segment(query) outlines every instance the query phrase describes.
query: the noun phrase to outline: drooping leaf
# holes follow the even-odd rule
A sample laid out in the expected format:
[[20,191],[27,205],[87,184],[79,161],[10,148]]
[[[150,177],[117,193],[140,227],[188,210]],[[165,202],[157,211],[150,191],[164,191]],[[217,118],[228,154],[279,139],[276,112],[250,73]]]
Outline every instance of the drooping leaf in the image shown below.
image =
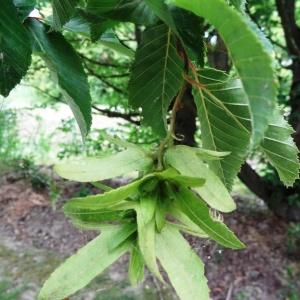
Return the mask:
[[126,252],[130,250],[130,244],[124,243],[119,247],[113,250],[109,250],[109,244],[119,232],[123,228],[119,227],[116,227],[109,230],[104,230],[101,235],[93,240],[64,262],[50,277],[43,286],[38,297],[39,300],[44,300],[63,299],[73,294],[85,286],[93,279],[102,272],[110,265]]
[[80,182],[94,182],[109,179],[127,174],[134,171],[142,171],[149,168],[153,164],[153,160],[141,150],[131,148],[118,153],[98,158],[85,158],[70,160],[60,163],[55,166],[55,171],[63,178]]
[[36,1],[34,0],[13,0],[14,6],[17,7],[18,15],[20,19],[22,22],[29,16],[30,12],[32,12],[36,4]]
[[178,230],[168,224],[164,228],[161,233],[156,235],[156,251],[158,259],[167,273],[170,280],[177,293],[181,300],[189,300],[194,299],[209,300],[209,290],[204,272],[204,266],[200,259],[193,251],[185,240],[178,231]]
[[275,110],[273,118],[270,123],[261,146],[262,151],[270,162],[276,169],[282,182],[287,186],[292,186],[295,180],[299,179],[299,174],[300,166],[298,158],[299,151],[293,140],[291,135],[292,135],[294,131],[292,128],[283,117],[279,110],[280,109]]
[[150,25],[156,23],[157,19],[155,15],[144,0],[110,0],[103,2],[96,0],[88,0],[87,11],[93,14],[115,20],[125,22],[133,22],[136,24],[146,25]]
[[58,31],[62,29],[63,25],[65,25],[71,18],[74,14],[76,9],[76,6],[79,2],[79,0],[52,0],[53,16],[53,28]]
[[138,247],[138,245],[133,245],[132,248],[131,252],[131,256],[129,266],[128,274],[130,282],[132,285],[136,285],[143,281],[144,279],[144,268],[145,268],[144,264],[144,260]]
[[163,281],[157,264],[155,250],[155,231],[156,233],[155,224],[155,215],[154,215],[157,202],[157,199],[155,195],[149,195],[146,197],[142,197],[140,200],[140,205],[136,207],[137,218],[138,232],[138,240],[139,248],[144,259],[146,265],[151,272],[158,278]]
[[177,55],[175,37],[168,26],[160,24],[149,28],[144,32],[142,42],[136,53],[136,56],[132,71],[129,87],[129,102],[135,108],[142,107],[143,111],[144,123],[149,126],[158,134],[162,136],[166,135],[166,114],[171,102],[181,87],[183,80],[182,76],[183,66],[182,59]]
[[5,97],[9,95],[10,91],[17,85],[26,74],[31,62],[31,44],[29,36],[25,29],[22,25],[18,17],[17,8],[12,3],[12,1],[1,1],[0,18],[0,94]]
[[203,17],[215,27],[224,41],[241,80],[247,96],[251,114],[253,128],[252,135],[253,145],[258,145],[261,141],[267,128],[269,122],[272,117],[275,106],[277,93],[277,81],[276,81],[272,58],[269,53],[257,32],[249,25],[248,20],[241,14],[222,0],[169,0],[168,2],[193,12],[197,15]]
[[218,220],[215,220],[211,217],[209,209],[206,205],[196,194],[184,187],[179,187],[179,191],[175,195],[178,205],[183,213],[187,215],[191,220],[213,239],[222,245],[234,249],[242,249],[246,246],[235,236],[233,232],[229,230],[225,224]]
[[177,170],[183,175],[188,176],[197,177],[205,179],[205,184],[201,187],[200,187],[194,189],[211,207],[223,212],[230,212],[234,210],[236,206],[232,198],[224,185],[217,175],[207,167],[201,159],[196,154],[190,147],[185,147],[177,146],[169,149],[168,150],[165,157],[166,163],[170,165]]
[[204,148],[216,151],[231,153],[220,160],[208,161],[209,167],[213,170],[230,190],[237,175],[248,153],[250,142],[251,119],[249,113],[249,108],[246,95],[241,85],[241,82],[230,77],[225,73],[212,69],[201,69],[197,78],[197,86],[194,86],[193,92],[201,127],[201,138]]
[[72,110],[81,131],[82,136],[85,137],[89,130],[91,125],[91,98],[86,74],[85,73],[80,60],[72,46],[68,43],[60,33],[54,32],[49,32],[49,28],[37,20],[31,20],[28,24],[28,28],[32,34],[36,42],[40,47],[42,53],[40,53],[43,58],[45,58],[52,71],[57,75],[58,83],[65,97],[66,101]]

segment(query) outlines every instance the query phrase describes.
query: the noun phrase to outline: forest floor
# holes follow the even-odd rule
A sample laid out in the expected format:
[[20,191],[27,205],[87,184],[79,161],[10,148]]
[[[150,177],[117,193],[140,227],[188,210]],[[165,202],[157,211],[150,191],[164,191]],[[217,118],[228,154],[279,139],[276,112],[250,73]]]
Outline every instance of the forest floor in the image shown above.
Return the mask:
[[[16,296],[11,300],[34,300],[39,289],[44,281],[49,275],[60,263],[97,234],[96,232],[78,230],[66,219],[60,209],[63,202],[70,197],[86,192],[86,187],[73,183],[66,183],[54,210],[49,200],[48,192],[44,190],[35,191],[28,182],[10,175],[1,177],[0,187],[0,299],[6,299],[7,291],[15,292]],[[295,259],[293,255],[289,254],[287,229],[287,225],[272,215],[260,200],[249,194],[243,195],[239,191],[235,198],[238,204],[238,210],[234,213],[225,216],[225,221],[228,225],[247,245],[247,249],[240,251],[236,251],[221,248],[214,243],[190,237],[186,237],[193,247],[206,263],[206,272],[211,290],[211,296],[213,300],[300,300],[300,261]],[[171,288],[162,286],[148,273],[146,283],[136,287],[130,287],[126,275],[128,257],[124,257],[91,283],[88,287],[70,299],[75,300],[170,300],[177,299]]]

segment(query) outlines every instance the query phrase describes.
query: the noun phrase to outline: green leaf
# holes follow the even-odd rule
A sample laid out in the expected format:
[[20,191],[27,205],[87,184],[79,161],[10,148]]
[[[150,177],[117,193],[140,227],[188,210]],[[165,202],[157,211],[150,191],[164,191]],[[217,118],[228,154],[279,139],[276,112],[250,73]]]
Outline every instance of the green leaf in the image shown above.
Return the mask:
[[153,160],[141,150],[131,148],[118,153],[98,158],[85,158],[68,160],[55,166],[55,170],[57,174],[66,179],[82,182],[94,182],[112,178],[124,175],[134,171],[142,171],[149,168],[153,164]]
[[287,186],[292,186],[295,180],[299,179],[299,172],[300,166],[298,158],[299,151],[293,140],[291,136],[294,132],[292,128],[283,117],[278,108],[275,112],[264,138],[263,142],[261,144],[261,148],[263,152],[267,158],[270,162],[276,169],[282,182]]
[[86,74],[85,73],[80,59],[72,47],[59,32],[49,32],[49,28],[37,20],[31,20],[28,24],[28,28],[37,43],[40,47],[42,52],[41,55],[46,61],[51,68],[52,71],[57,75],[58,83],[65,97],[66,101],[72,110],[81,131],[82,137],[86,136],[91,126],[91,98]]
[[111,19],[120,21],[125,22],[132,22],[136,24],[146,25],[150,25],[156,23],[157,19],[155,15],[144,0],[110,0],[103,2],[96,0],[88,0],[87,11],[93,14]]
[[12,89],[17,85],[26,74],[31,62],[31,42],[28,34],[19,20],[16,7],[14,7],[11,1],[2,1],[0,12],[0,94],[7,97]]
[[203,66],[205,57],[204,31],[204,20],[198,16],[188,11],[181,9],[177,7],[171,7],[170,10],[171,14],[179,35],[182,40],[183,44],[190,59],[194,60],[199,66]]
[[156,251],[158,259],[167,273],[170,280],[177,293],[181,300],[189,300],[194,299],[209,300],[209,290],[204,272],[204,265],[196,254],[195,254],[186,241],[174,227],[168,225],[164,227],[161,233],[156,235]]
[[157,200],[155,195],[150,195],[147,197],[142,197],[140,200],[140,205],[136,207],[137,218],[138,232],[138,244],[146,265],[153,274],[162,281],[163,281],[157,264],[155,250],[155,220],[154,216]]
[[211,217],[209,209],[203,201],[194,193],[186,188],[180,187],[178,191],[176,191],[175,198],[176,196],[177,204],[183,213],[185,214],[197,225],[214,240],[223,246],[228,247],[234,249],[242,249],[246,246],[235,236],[233,232],[228,229],[226,225],[221,222],[222,221],[215,220]]
[[166,203],[166,199],[162,196],[164,195],[159,194],[158,196],[156,209],[155,214],[155,222],[157,231],[160,233],[166,224],[166,217],[168,210],[168,204]]
[[[110,209],[115,206],[120,204],[127,198],[133,195],[137,194],[139,185],[141,184],[142,180],[138,180],[129,184],[102,194],[94,195],[81,198],[74,198],[69,201],[65,204],[63,208],[66,215],[78,214],[82,213],[95,212],[105,209]],[[134,206],[134,202],[129,201],[129,204]]]
[[137,228],[136,224],[129,223],[131,224],[124,224],[120,230],[114,235],[114,239],[111,239],[108,244],[108,247],[110,251],[112,251],[121,246],[121,244],[125,241],[136,232]]
[[180,222],[180,224],[176,223],[172,223],[172,225],[176,226],[179,230],[183,231],[192,235],[195,236],[202,238],[208,238],[208,234],[207,234],[201,229],[186,215],[173,203],[170,213],[176,220]]
[[129,266],[128,274],[130,282],[132,285],[136,285],[140,283],[144,280],[144,270],[145,266],[144,265],[144,261],[140,251],[138,247],[138,245],[133,245],[131,253],[131,256]]
[[230,3],[237,9],[241,11],[244,11],[245,10],[247,1],[245,0],[230,0]]
[[134,51],[120,43],[119,39],[117,37],[113,31],[108,31],[103,34],[98,42],[99,43],[106,47],[111,49],[121,54],[130,57],[128,58],[133,58],[134,56]]
[[220,34],[226,45],[246,92],[251,113],[252,123],[252,139],[253,145],[257,145],[262,139],[272,116],[276,101],[277,91],[277,83],[273,66],[273,60],[257,32],[249,24],[248,19],[241,14],[222,0],[169,0],[168,2],[190,11],[204,18],[216,28]]
[[18,15],[22,22],[29,16],[30,12],[32,12],[36,4],[36,1],[34,0],[13,0],[14,6],[17,7]]
[[205,184],[201,187],[196,188],[195,190],[211,207],[223,212],[230,212],[234,210],[236,206],[232,198],[226,188],[222,182],[215,173],[208,168],[196,154],[192,148],[188,147],[177,146],[169,149],[166,153],[165,159],[167,164],[178,170],[182,175],[196,177],[205,179]]
[[53,26],[54,30],[58,31],[62,29],[63,25],[65,25],[71,18],[74,14],[76,9],[76,7],[79,2],[79,0],[52,0],[53,16]]
[[212,69],[200,69],[197,79],[198,84],[194,87],[193,92],[201,127],[201,138],[203,147],[214,151],[229,152],[231,153],[221,160],[208,161],[209,166],[213,170],[230,190],[233,185],[233,183],[249,151],[251,123],[247,98],[239,80],[233,79],[223,72]]
[[50,277],[45,283],[40,292],[38,298],[40,300],[44,300],[63,299],[73,294],[85,286],[94,278],[101,273],[121,256],[126,252],[130,250],[130,244],[124,243],[118,248],[111,251],[108,246],[109,244],[119,232],[123,228],[117,227],[108,230],[104,230],[101,235],[93,240],[64,262]]
[[176,51],[176,42],[175,37],[170,28],[163,24],[160,24],[149,28],[144,32],[142,42],[137,51],[135,61],[132,70],[129,86],[129,102],[135,108],[142,107],[143,111],[144,123],[149,126],[158,134],[162,136],[166,135],[166,114],[170,104],[180,88],[183,81],[182,73],[183,69],[183,63]]

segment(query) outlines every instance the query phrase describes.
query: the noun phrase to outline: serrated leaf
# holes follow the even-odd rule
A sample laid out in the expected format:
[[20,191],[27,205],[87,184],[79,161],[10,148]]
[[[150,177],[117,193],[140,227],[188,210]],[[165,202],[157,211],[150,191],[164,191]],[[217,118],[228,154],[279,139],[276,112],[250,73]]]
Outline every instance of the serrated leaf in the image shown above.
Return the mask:
[[228,247],[234,249],[242,249],[246,246],[235,236],[233,232],[228,229],[226,225],[221,222],[222,221],[215,220],[211,217],[209,209],[203,201],[194,193],[186,188],[180,187],[179,188],[175,195],[177,201],[177,205],[180,207],[181,211],[185,214],[197,225],[214,240],[223,246]]
[[155,15],[144,0],[110,0],[103,2],[96,0],[88,0],[87,11],[93,14],[111,19],[120,21],[125,22],[132,22],[136,24],[146,25],[150,25],[156,23],[157,19]]
[[114,251],[109,250],[108,244],[110,243],[122,228],[116,227],[109,230],[104,230],[100,235],[78,251],[77,253],[65,261],[50,277],[43,286],[38,297],[39,300],[56,300],[63,299],[73,294],[85,286],[98,275],[103,272],[106,268],[117,260],[121,256],[125,253],[130,250],[130,244],[124,242],[120,247],[113,250]]
[[232,198],[224,185],[217,175],[207,167],[204,163],[196,154],[193,150],[189,147],[182,148],[181,146],[176,146],[167,150],[165,157],[166,163],[174,168],[179,171],[182,175],[202,178],[205,179],[205,184],[201,187],[196,188],[194,189],[211,207],[223,212],[230,212],[234,210],[236,206]]
[[275,107],[277,92],[277,83],[273,66],[273,60],[257,32],[248,24],[248,19],[241,14],[222,0],[169,0],[168,2],[190,11],[204,18],[216,28],[224,41],[241,80],[247,95],[252,121],[252,137],[253,145],[258,145],[261,141],[263,137],[273,113]]
[[53,72],[57,75],[58,83],[65,97],[66,101],[72,110],[81,131],[82,137],[86,136],[91,126],[91,99],[87,77],[85,73],[80,59],[72,47],[59,32],[49,32],[49,28],[37,20],[31,20],[28,24],[28,28],[32,34],[32,35],[42,51],[41,56],[46,59]]
[[138,234],[138,242],[139,248],[144,259],[146,265],[151,272],[158,278],[163,281],[157,264],[155,250],[155,220],[154,216],[157,200],[156,195],[150,195],[147,197],[142,197],[140,200],[140,205],[136,207],[137,218]]
[[135,61],[132,70],[129,86],[129,102],[135,108],[142,107],[143,111],[144,123],[149,126],[158,134],[162,136],[166,135],[166,114],[170,104],[180,89],[183,81],[182,73],[183,69],[183,63],[176,50],[176,44],[175,37],[168,26],[160,24],[144,30],[142,42],[137,51]]
[[52,0],[53,18],[53,29],[57,31],[61,30],[63,26],[64,25],[69,21],[74,14],[76,10],[76,7],[79,2],[79,0]]
[[200,69],[197,79],[198,85],[193,87],[193,92],[201,127],[201,140],[204,148],[216,151],[227,152],[231,153],[220,160],[208,161],[210,167],[224,183],[228,189],[231,189],[234,181],[249,151],[250,139],[251,121],[249,113],[249,108],[246,95],[239,80],[233,79],[223,72],[212,69]]
[[186,241],[174,227],[168,225],[164,227],[161,233],[156,235],[156,250],[157,256],[161,264],[167,273],[170,280],[177,293],[181,300],[189,300],[194,299],[209,300],[209,290],[204,272],[204,265],[196,254],[195,254]]
[[18,15],[20,19],[22,22],[28,17],[30,13],[34,8],[36,4],[36,1],[34,0],[13,0],[14,6],[17,7]]
[[66,179],[82,182],[96,182],[124,175],[134,171],[140,171],[147,170],[153,164],[153,160],[142,151],[142,150],[131,148],[119,153],[97,158],[84,158],[68,160],[64,162],[60,163],[55,166],[55,170],[57,174]]
[[263,152],[267,158],[270,162],[276,169],[282,182],[287,186],[292,186],[295,180],[299,179],[299,172],[300,166],[298,158],[299,151],[293,140],[291,135],[295,132],[292,128],[283,117],[278,108],[274,113],[273,119],[272,119],[264,138],[263,142],[261,144],[261,148]]
[[17,10],[12,3],[12,1],[2,1],[0,12],[0,94],[7,97],[12,89],[17,85],[26,74],[31,62],[31,42],[28,34],[18,18]]
[[144,268],[145,268],[144,264],[144,260],[138,247],[138,245],[133,245],[131,252],[131,258],[130,258],[128,274],[130,282],[132,285],[136,285],[140,283],[144,280]]

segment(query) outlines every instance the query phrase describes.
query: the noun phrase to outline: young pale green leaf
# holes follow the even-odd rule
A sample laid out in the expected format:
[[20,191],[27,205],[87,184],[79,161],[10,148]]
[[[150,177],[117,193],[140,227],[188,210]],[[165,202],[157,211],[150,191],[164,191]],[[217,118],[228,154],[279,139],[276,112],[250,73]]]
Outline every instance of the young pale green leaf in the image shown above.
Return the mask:
[[52,0],[53,18],[53,28],[58,31],[62,29],[63,25],[65,25],[71,18],[74,14],[76,10],[76,7],[79,2],[79,0]]
[[89,130],[91,125],[91,98],[86,74],[85,73],[80,60],[75,51],[60,33],[54,32],[50,32],[47,26],[36,20],[32,19],[26,24],[36,42],[39,46],[41,51],[40,55],[45,59],[52,71],[57,75],[58,83],[65,97],[66,101],[72,110],[81,131],[82,136],[85,137]]
[[107,267],[113,263],[121,256],[125,253],[130,250],[130,243],[124,243],[118,248],[111,251],[108,246],[109,244],[119,232],[123,228],[114,226],[116,228],[111,228],[103,231],[100,236],[94,239],[63,263],[50,277],[43,286],[38,296],[38,300],[59,300],[68,297],[87,285],[91,280],[104,271]]
[[130,223],[128,224],[124,224],[120,230],[114,235],[114,239],[110,240],[108,244],[108,247],[110,251],[112,251],[121,246],[121,244],[125,241],[135,233],[137,229],[137,227],[135,223]]
[[22,22],[29,16],[30,12],[32,12],[36,4],[36,1],[34,0],[13,0],[14,6],[17,7],[18,15],[20,19]]
[[[81,198],[74,198],[69,201],[65,204],[63,208],[66,215],[74,215],[84,213],[92,212],[96,212],[105,209],[111,209],[116,206],[120,204],[127,198],[133,195],[137,194],[138,188],[142,180],[137,180],[127,185],[110,191],[103,194],[89,196]],[[134,208],[134,202],[130,201],[129,206],[133,205]]]
[[261,146],[262,151],[270,162],[276,169],[282,182],[287,186],[292,186],[296,179],[299,179],[299,172],[300,166],[298,158],[299,151],[294,142],[291,135],[294,132],[292,128],[283,117],[278,108],[274,114],[273,118],[270,123]]
[[140,283],[144,280],[144,270],[145,268],[143,256],[141,255],[141,251],[139,250],[138,245],[133,245],[132,247],[131,254],[131,258],[130,258],[128,274],[130,282],[132,285],[136,285]]
[[203,201],[194,193],[187,188],[179,187],[179,191],[175,195],[177,204],[181,211],[191,219],[191,221],[197,225],[207,234],[214,240],[223,246],[228,247],[234,249],[242,249],[246,246],[235,236],[233,232],[228,229],[226,225],[221,222],[222,221],[215,220],[211,217],[209,209]]
[[209,300],[209,290],[204,272],[204,265],[199,258],[193,251],[185,239],[181,235],[177,229],[170,225],[166,225],[160,234],[156,234],[156,254],[161,264],[167,273],[170,280],[177,293],[181,300],[189,300],[194,299]]
[[136,207],[137,218],[138,234],[138,242],[139,248],[144,259],[146,265],[151,272],[158,278],[163,281],[157,264],[155,250],[155,234],[156,230],[155,225],[155,220],[154,216],[157,200],[156,196],[154,194],[153,196],[149,195],[148,197],[141,198],[140,205]]
[[190,11],[204,18],[213,25],[217,29],[225,43],[241,80],[246,93],[250,109],[252,121],[252,135],[253,145],[258,145],[262,139],[267,128],[269,122],[272,117],[275,106],[277,93],[277,83],[273,66],[272,58],[261,39],[261,36],[257,34],[257,28],[255,31],[249,24],[248,19],[241,14],[222,0],[169,0],[168,2]]
[[230,212],[234,210],[236,206],[232,198],[224,185],[217,175],[207,167],[197,155],[193,149],[188,147],[175,146],[177,147],[170,148],[166,153],[165,159],[167,164],[178,170],[182,175],[187,176],[197,177],[205,179],[205,184],[201,187],[196,188],[195,190],[211,207],[223,212]]
[[17,85],[26,74],[31,62],[31,44],[29,36],[25,29],[22,25],[18,17],[17,8],[13,5],[12,1],[1,1],[0,18],[0,94],[5,97],[9,95],[10,91]]
[[115,20],[125,22],[132,22],[136,24],[144,25],[148,25],[155,24],[158,20],[152,10],[148,7],[147,3],[143,0],[108,0],[104,2],[96,0],[88,0],[87,11],[93,14]]
[[112,178],[124,175],[134,171],[141,171],[149,169],[153,163],[152,159],[140,150],[131,148],[124,151],[104,157],[98,158],[83,158],[75,160],[67,161],[60,163],[55,166],[55,170],[57,174],[66,179],[82,182],[94,182]]
[[135,61],[132,70],[129,86],[129,102],[135,108],[142,107],[143,111],[144,123],[149,126],[158,134],[162,136],[166,135],[166,115],[170,104],[173,99],[182,85],[183,79],[182,75],[183,67],[183,63],[181,59],[177,54],[175,37],[168,26],[160,24],[149,28],[144,31],[142,42],[137,51]]
[[208,238],[208,234],[206,233],[201,229],[186,215],[180,210],[177,205],[173,203],[170,213],[176,220],[180,222],[180,224],[176,223],[171,223],[175,226],[180,230],[181,230],[195,236],[202,238]]
[[201,69],[197,78],[198,85],[194,87],[193,92],[201,127],[201,138],[203,147],[214,151],[229,152],[230,154],[226,156],[221,160],[208,161],[209,167],[213,170],[230,190],[236,177],[248,153],[250,142],[250,133],[248,127],[251,131],[251,119],[249,113],[249,108],[247,98],[240,81],[231,78],[225,73],[212,69]]

